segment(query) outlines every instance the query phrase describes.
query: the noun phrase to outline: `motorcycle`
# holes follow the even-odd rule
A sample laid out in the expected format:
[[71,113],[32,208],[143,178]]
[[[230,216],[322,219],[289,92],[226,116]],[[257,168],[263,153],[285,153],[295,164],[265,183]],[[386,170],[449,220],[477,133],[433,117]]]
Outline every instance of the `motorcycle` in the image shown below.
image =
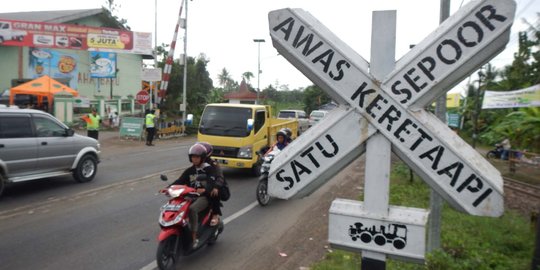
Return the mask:
[[[211,209],[205,209],[199,216],[199,244],[193,249],[192,233],[189,224],[189,207],[194,200],[200,196],[195,189],[184,185],[172,185],[164,189],[159,192],[169,197],[169,201],[161,207],[161,211],[159,219],[161,230],[158,237],[158,246],[156,256],[158,268],[162,270],[169,270],[176,269],[176,265],[180,256],[186,256],[191,254],[206,245],[213,245],[224,229],[224,225],[222,221],[215,226],[210,226],[212,214]],[[161,175],[161,180],[167,181],[166,175]]]
[[489,159],[500,159],[502,156],[503,150],[504,152],[502,145],[500,144],[496,144],[495,147],[495,149],[493,149],[488,152],[487,151],[486,157]]
[[280,149],[275,149],[266,155],[264,155],[265,151],[259,151],[258,153],[260,157],[263,162],[261,166],[261,171],[256,191],[256,197],[258,202],[260,206],[265,206],[269,203],[271,198],[268,194],[268,177],[271,163],[276,155],[280,153]]

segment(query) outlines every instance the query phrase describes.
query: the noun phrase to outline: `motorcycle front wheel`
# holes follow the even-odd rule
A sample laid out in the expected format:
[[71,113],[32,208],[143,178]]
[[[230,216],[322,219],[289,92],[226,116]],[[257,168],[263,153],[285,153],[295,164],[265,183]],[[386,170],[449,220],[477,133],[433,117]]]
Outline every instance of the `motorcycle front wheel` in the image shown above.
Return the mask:
[[176,263],[179,257],[179,253],[176,248],[178,235],[171,235],[159,243],[156,255],[156,260],[159,270],[175,270]]
[[262,206],[267,206],[270,200],[270,197],[267,192],[268,188],[267,183],[268,185],[268,180],[266,179],[262,180],[259,180],[259,182],[257,186],[257,193],[256,195],[258,203]]
[[496,157],[496,153],[495,155],[494,151],[489,151],[486,155],[487,158],[490,159],[495,159]]

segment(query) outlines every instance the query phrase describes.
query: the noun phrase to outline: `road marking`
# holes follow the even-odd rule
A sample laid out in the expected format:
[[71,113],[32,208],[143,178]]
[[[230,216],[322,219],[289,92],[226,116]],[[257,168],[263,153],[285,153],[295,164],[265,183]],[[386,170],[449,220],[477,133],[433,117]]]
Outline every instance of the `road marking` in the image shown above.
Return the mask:
[[[258,205],[258,201],[254,201],[254,202],[250,204],[242,209],[236,212],[230,216],[224,219],[224,221],[223,221],[225,225],[233,221],[241,216],[245,214]],[[157,262],[154,260],[149,264],[140,269],[141,270],[152,270],[157,269]]]
[[255,207],[258,203],[259,202],[255,201],[254,202],[237,212],[230,216],[225,219],[224,220],[224,224],[227,224],[246,213]]

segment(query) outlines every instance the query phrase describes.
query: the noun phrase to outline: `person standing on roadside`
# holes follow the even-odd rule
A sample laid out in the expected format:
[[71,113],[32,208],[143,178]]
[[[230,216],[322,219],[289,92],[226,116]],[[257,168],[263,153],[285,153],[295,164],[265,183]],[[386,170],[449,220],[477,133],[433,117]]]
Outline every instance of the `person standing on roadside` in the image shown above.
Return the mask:
[[156,117],[154,113],[155,113],[155,110],[152,110],[148,112],[145,117],[145,122],[147,134],[146,143],[147,146],[154,146],[154,144],[152,144],[153,138],[155,134],[155,119]]
[[97,113],[96,109],[92,107],[91,112],[91,113],[82,118],[85,120],[87,124],[87,136],[95,139],[98,140],[100,123],[102,122],[101,118]]

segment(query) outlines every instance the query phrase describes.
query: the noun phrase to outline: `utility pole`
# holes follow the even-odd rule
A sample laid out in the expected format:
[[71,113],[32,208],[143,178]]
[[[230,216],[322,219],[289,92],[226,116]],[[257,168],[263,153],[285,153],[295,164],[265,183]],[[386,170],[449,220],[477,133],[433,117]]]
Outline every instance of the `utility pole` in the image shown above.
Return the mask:
[[183,74],[184,72],[183,81],[183,91],[182,98],[183,96],[182,102],[183,106],[182,117],[182,126],[184,127],[183,132],[185,135],[185,125],[187,109],[186,91],[187,83],[187,32],[188,26],[187,28],[188,7],[188,0],[185,0],[185,11],[184,32],[184,56],[183,54],[184,60],[184,67]]
[[[427,248],[428,252],[438,249],[440,249],[441,219],[442,211],[442,207],[443,201],[440,195],[432,188],[430,191],[430,213],[428,235],[428,239]],[[446,94],[442,94],[436,101],[435,113],[438,118],[444,123],[446,123]],[[450,9],[450,0],[440,0],[440,25],[449,17]]]
[[260,84],[260,76],[261,72],[260,65],[260,46],[261,42],[265,42],[265,40],[263,39],[254,39],[252,40],[258,44],[258,60],[257,77],[257,95],[256,104],[259,104],[259,100]]

